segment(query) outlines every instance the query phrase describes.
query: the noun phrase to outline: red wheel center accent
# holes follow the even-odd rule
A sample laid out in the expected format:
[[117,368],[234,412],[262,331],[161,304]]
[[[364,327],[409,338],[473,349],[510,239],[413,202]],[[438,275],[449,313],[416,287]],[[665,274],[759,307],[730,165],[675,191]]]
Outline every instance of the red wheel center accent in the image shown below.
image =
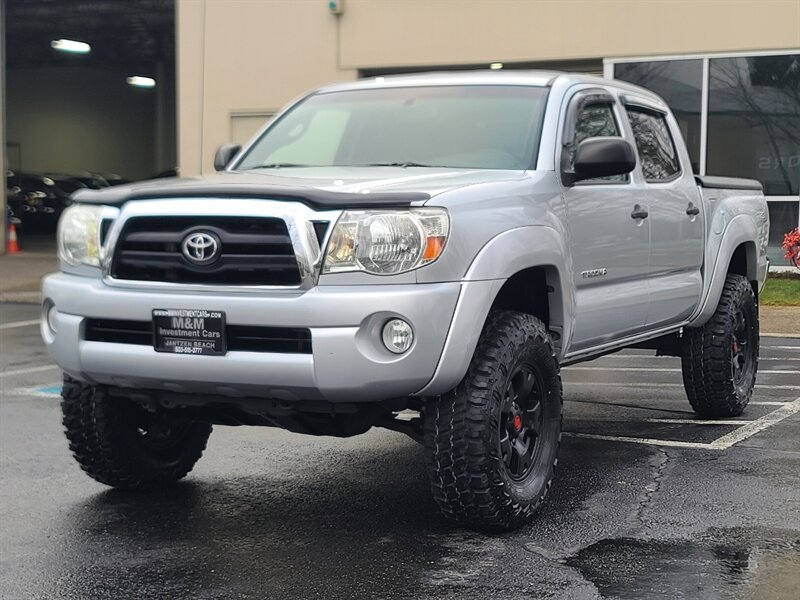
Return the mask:
[[513,420],[513,424],[515,431],[519,431],[522,427],[522,420],[520,415],[515,415]]

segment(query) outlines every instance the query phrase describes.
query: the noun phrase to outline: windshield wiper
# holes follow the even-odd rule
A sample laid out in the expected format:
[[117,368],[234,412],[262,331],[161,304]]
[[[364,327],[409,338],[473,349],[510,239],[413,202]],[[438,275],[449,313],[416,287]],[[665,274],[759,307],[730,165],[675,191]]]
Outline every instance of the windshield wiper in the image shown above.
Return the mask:
[[405,168],[412,167],[435,168],[449,168],[443,165],[439,165],[427,164],[408,161],[404,162],[394,162],[372,163],[352,165],[350,166],[359,167],[400,167]]
[[315,167],[319,165],[302,164],[296,163],[269,163],[267,164],[260,165],[255,169],[269,169],[292,168]]

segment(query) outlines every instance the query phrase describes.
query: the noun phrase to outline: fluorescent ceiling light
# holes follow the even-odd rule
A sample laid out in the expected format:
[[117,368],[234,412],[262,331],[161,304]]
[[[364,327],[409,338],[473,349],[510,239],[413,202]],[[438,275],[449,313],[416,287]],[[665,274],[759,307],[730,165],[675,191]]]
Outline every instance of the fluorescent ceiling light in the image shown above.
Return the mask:
[[50,45],[54,49],[59,51],[82,54],[90,53],[91,47],[88,43],[66,39],[59,39],[57,40],[52,40]]
[[494,70],[498,70],[502,69],[504,65],[500,62],[495,62],[497,63],[491,63],[490,65],[490,69]]
[[132,76],[127,78],[127,83],[133,86],[145,88],[152,88],[156,86],[156,82],[153,78],[142,76]]

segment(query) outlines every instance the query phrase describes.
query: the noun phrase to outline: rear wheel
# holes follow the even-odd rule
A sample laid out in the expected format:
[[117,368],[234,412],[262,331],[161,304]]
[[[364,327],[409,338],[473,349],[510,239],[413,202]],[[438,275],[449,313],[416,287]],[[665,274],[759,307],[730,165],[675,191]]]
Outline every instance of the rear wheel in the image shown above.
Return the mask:
[[430,400],[426,407],[424,436],[433,495],[442,512],[448,517],[471,526],[493,529],[514,529],[524,524],[542,505],[554,475],[561,432],[561,385],[558,366],[549,336],[542,322],[527,314],[505,311],[490,314],[468,372],[463,381],[450,393]]
[[63,423],[72,453],[83,470],[94,479],[109,486],[123,488],[141,488],[165,486],[182,478],[191,470],[204,451],[211,429],[211,424],[186,419],[166,412],[151,412],[127,399],[109,396],[103,388],[88,385],[65,376],[62,391]]
[[741,275],[728,275],[717,309],[711,319],[700,328],[687,328],[684,333],[684,344],[682,358],[682,367],[684,386],[691,405],[700,416],[708,418],[733,417],[742,414],[752,395],[758,365],[759,345],[759,333],[758,310],[755,295],[749,281]]

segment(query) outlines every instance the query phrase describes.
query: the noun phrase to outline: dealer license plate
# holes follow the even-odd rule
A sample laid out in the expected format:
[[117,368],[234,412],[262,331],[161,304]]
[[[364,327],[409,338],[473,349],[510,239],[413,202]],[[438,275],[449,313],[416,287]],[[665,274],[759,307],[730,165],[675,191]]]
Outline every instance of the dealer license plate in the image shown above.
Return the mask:
[[154,337],[154,347],[157,352],[204,355],[224,355],[226,351],[225,322],[225,312],[209,310],[171,309],[154,309],[152,313],[153,317]]

